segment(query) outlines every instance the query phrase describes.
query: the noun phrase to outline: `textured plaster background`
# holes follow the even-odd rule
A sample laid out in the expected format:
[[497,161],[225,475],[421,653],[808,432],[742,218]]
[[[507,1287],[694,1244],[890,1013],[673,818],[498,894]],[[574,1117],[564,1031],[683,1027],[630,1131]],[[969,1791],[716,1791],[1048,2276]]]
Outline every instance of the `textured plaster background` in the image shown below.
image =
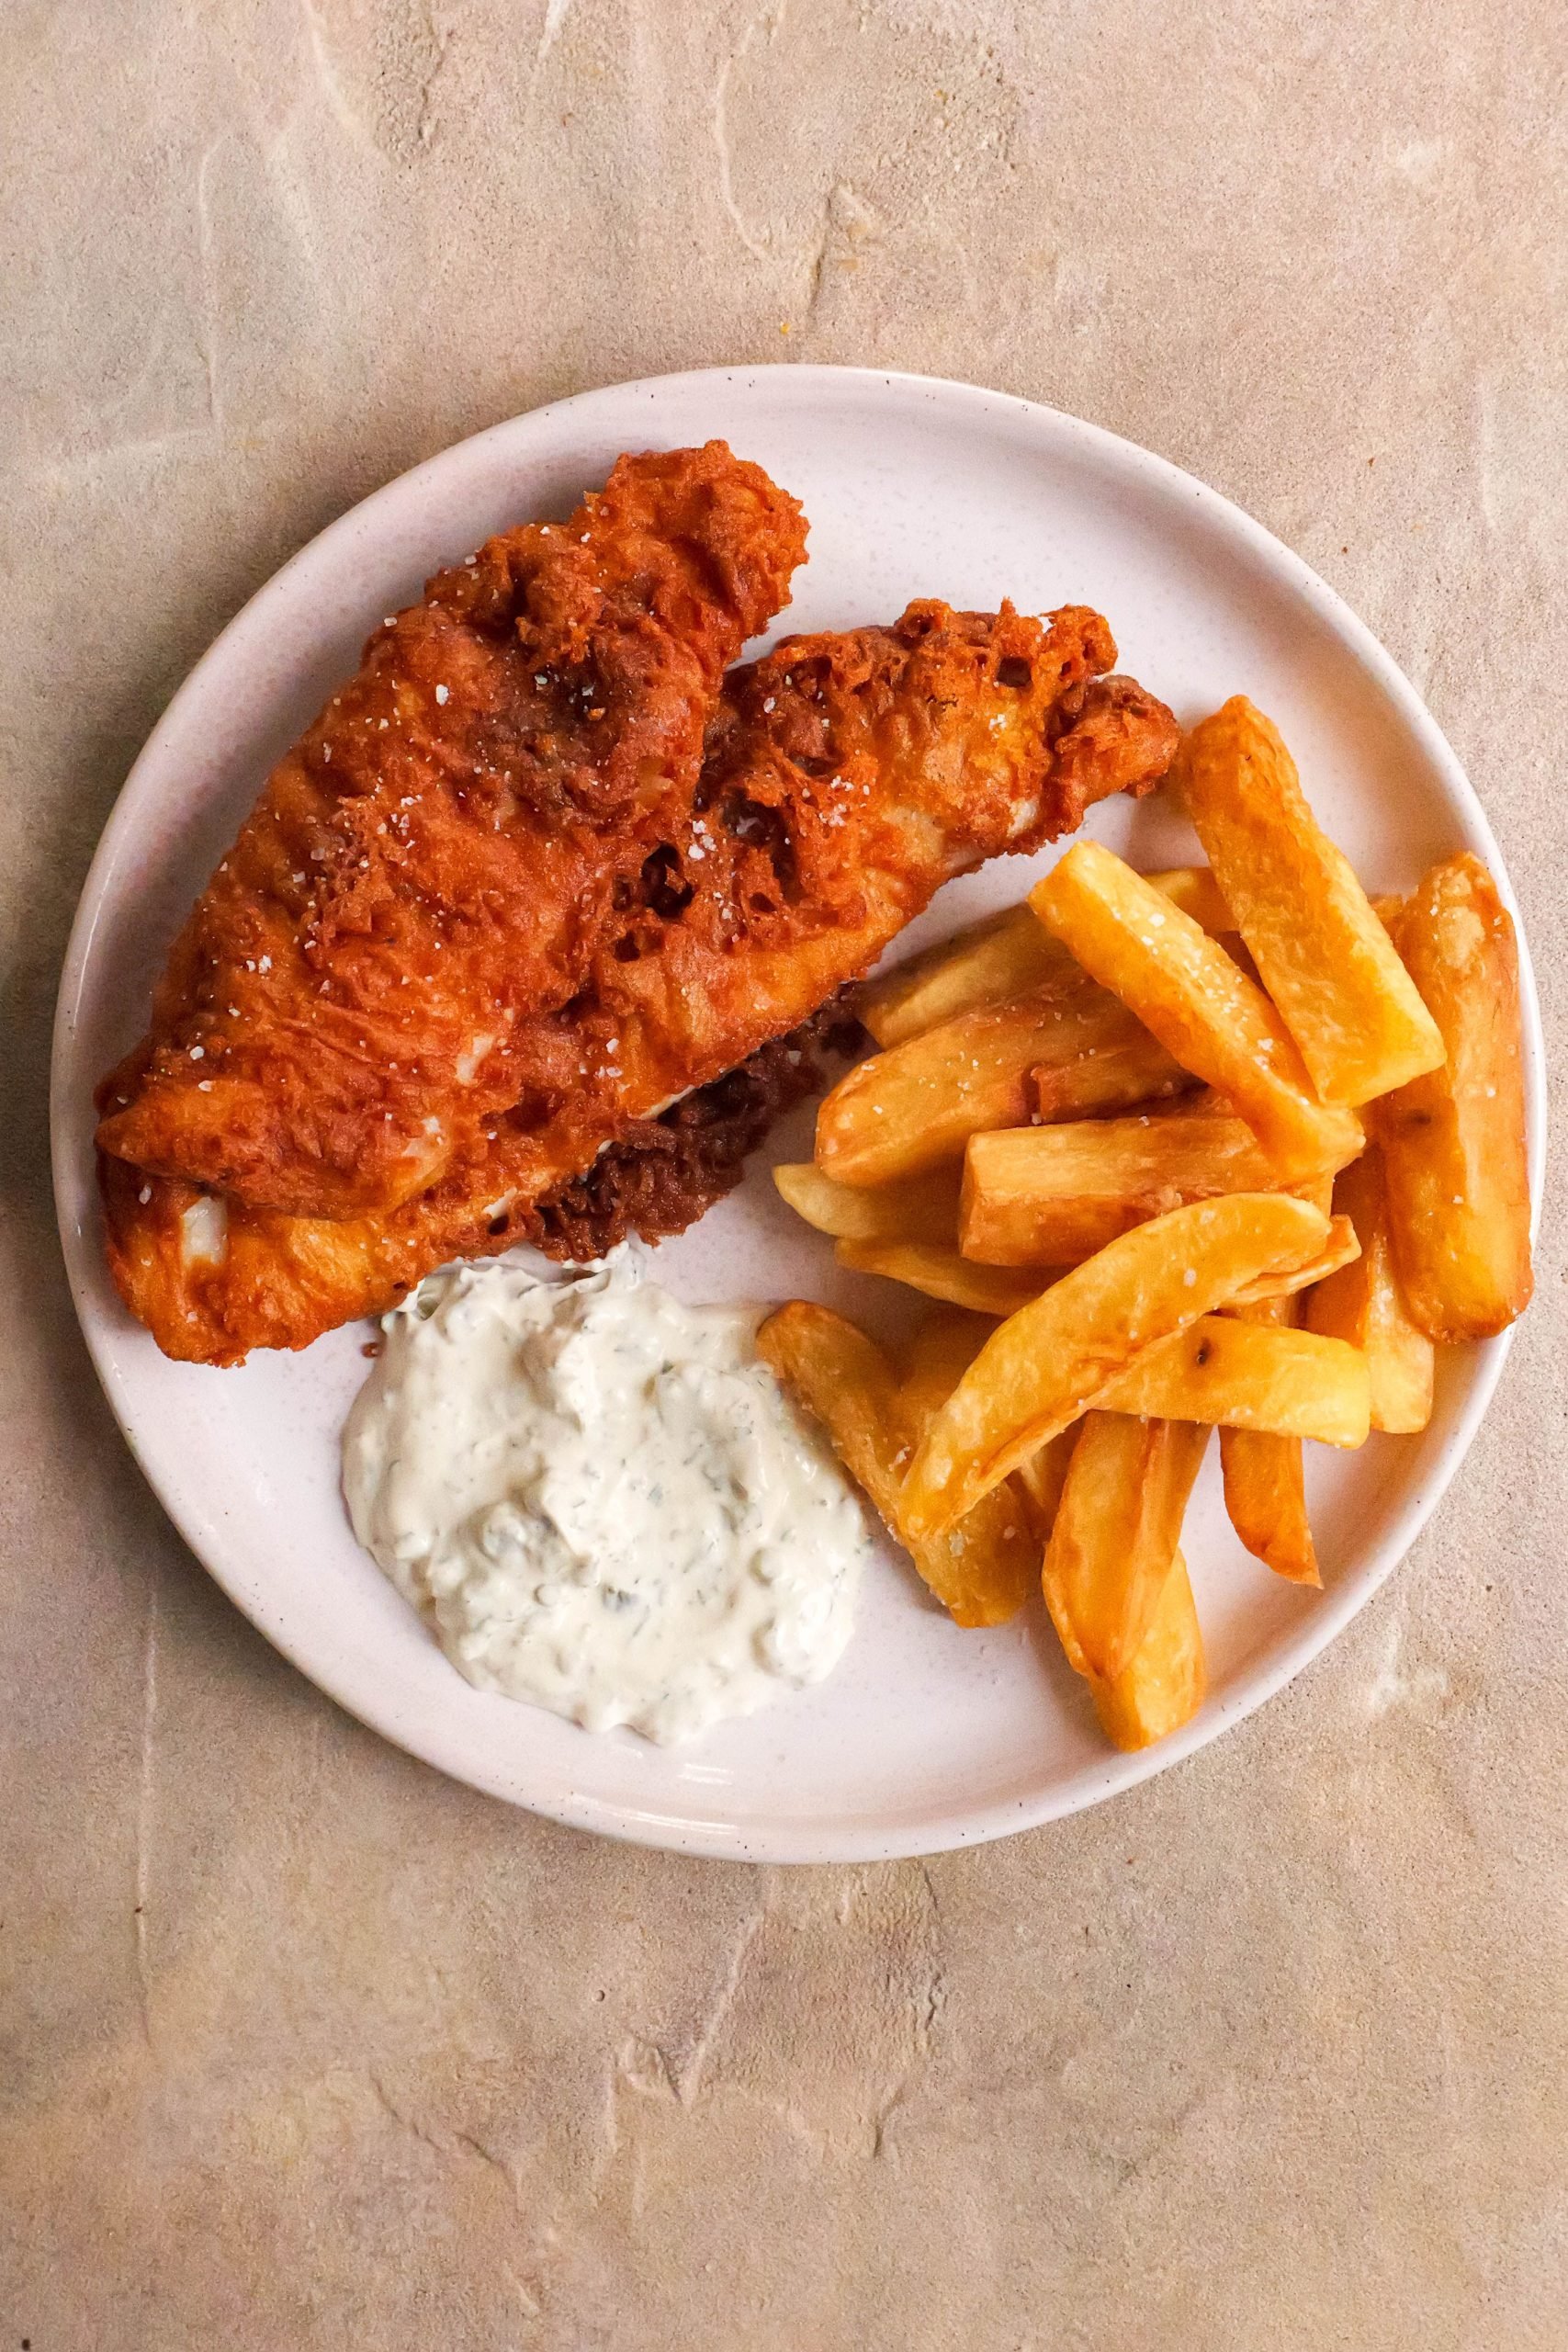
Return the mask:
[[691,363],[795,357],[905,366],[996,383],[1080,413],[1163,450],[1249,507],[1340,586],[1427,694],[1487,803],[1527,906],[1560,1071],[1565,1024],[1562,680],[1568,664],[1568,39],[1553,0],[1358,6],[1353,0],[9,0],[0,13],[0,253],[5,1276],[0,1752],[0,2352],[441,2346],[784,2352],[1549,2352],[1568,2345],[1564,1267],[1561,1184],[1553,1184],[1534,1310],[1463,1481],[1411,1562],[1336,1650],[1247,1725],[1176,1772],[1068,1826],[924,1866],[777,1873],[671,1860],[582,1839],[450,1786],[334,1713],[239,1620],[168,1531],[113,1430],[75,1334],[54,1250],[43,1149],[46,1041],[57,964],[88,854],[130,761],[171,690],[221,624],[287,554],[368,489],[459,435],[565,390]]

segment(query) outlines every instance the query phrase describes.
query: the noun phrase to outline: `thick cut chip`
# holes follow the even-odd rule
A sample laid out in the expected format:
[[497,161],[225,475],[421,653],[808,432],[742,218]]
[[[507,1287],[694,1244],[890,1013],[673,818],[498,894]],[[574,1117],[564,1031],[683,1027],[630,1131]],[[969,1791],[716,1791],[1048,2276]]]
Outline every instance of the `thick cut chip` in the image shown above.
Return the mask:
[[959,1232],[962,1253],[983,1263],[1004,1266],[1064,1265],[1077,1262],[1133,1227],[1181,1204],[1228,1193],[1274,1189],[1275,1174],[1246,1123],[1234,1117],[1169,1114],[1072,1123],[976,1135],[966,1148]]
[[906,1547],[925,1584],[963,1626],[999,1623],[1018,1611],[1032,1580],[1033,1549],[1018,1499],[1010,1489],[992,1496],[962,1525],[929,1540],[909,1538],[899,1510],[902,1473],[915,1436],[893,1367],[875,1344],[845,1319],[820,1306],[799,1301],[780,1309],[758,1331],[758,1352],[801,1408],[821,1423],[841,1462],[870,1499],[895,1539]]
[[1395,922],[1395,943],[1443,1036],[1448,1055],[1444,1067],[1415,1080],[1378,1103],[1373,1121],[1383,1148],[1390,1225],[1402,1287],[1415,1320],[1435,1341],[1454,1342],[1495,1335],[1519,1315],[1533,1292],[1517,952],[1512,922],[1483,862],[1468,852],[1431,869]]
[[1208,933],[1217,937],[1236,932],[1235,917],[1209,866],[1185,866],[1150,872],[1144,877]]
[[1118,1238],[1000,1326],[931,1426],[911,1466],[904,1492],[903,1515],[910,1531],[928,1536],[953,1526],[977,1499],[1092,1403],[1152,1343],[1181,1330],[1262,1274],[1287,1272],[1323,1249],[1327,1221],[1314,1206],[1286,1194],[1235,1194],[1176,1209]]
[[1334,1172],[1326,1172],[1295,1184],[1288,1188],[1317,1205],[1325,1216],[1331,1216],[1335,1180]]
[[[908,1350],[902,1395],[907,1408],[917,1407],[922,1428],[954,1388],[995,1329],[994,1315],[950,1308],[931,1317],[919,1329]],[[1026,1522],[1041,1552],[1048,1543],[1078,1431],[1075,1424],[1021,1463],[1009,1483],[1022,1502]]]
[[[1221,1427],[1220,1450],[1225,1505],[1234,1530],[1246,1549],[1288,1580],[1318,1587],[1322,1581],[1305,1505],[1302,1439],[1256,1430]],[[1282,1329],[1292,1327],[1296,1315],[1296,1299],[1284,1296],[1247,1309],[1228,1308],[1224,1312],[1263,1326]]]
[[[968,1626],[1006,1622],[1021,1609],[1033,1591],[1040,1542],[1036,1509],[1021,1478],[1005,1482],[982,1499],[953,1536],[940,1541],[961,1548],[965,1579],[957,1605],[947,1603],[957,1623]],[[898,1402],[905,1435],[917,1443],[995,1327],[992,1316],[953,1307],[940,1310],[920,1326],[905,1351]]]
[[[1061,943],[1043,931],[1026,902],[984,919],[865,984],[859,996],[856,1012],[880,1047],[889,1048],[963,1013],[1025,993],[1057,978],[1073,959]],[[1179,867],[1150,874],[1147,880],[1212,933],[1234,932],[1235,925],[1208,868]]]
[[1136,1751],[1178,1730],[1198,1712],[1206,1694],[1206,1670],[1201,1631],[1187,1566],[1179,1551],[1143,1645],[1133,1661],[1113,1682],[1091,1682],[1094,1703],[1102,1728],[1119,1748]]
[[1226,1312],[1243,1310],[1296,1295],[1322,1282],[1358,1257],[1360,1246],[1353,1224],[1348,1216],[1337,1215],[1329,1218],[1328,1235],[1322,1250],[1299,1267],[1284,1274],[1266,1276],[1243,1287],[1227,1304]]
[[[1007,1481],[982,1498],[959,1527],[930,1545],[908,1546],[923,1577],[960,1626],[976,1627],[1009,1622],[1027,1601],[1035,1583],[1036,1544],[1032,1513],[1013,1481]],[[984,1318],[957,1311],[935,1317],[917,1336],[910,1349],[897,1398],[902,1433],[909,1445],[917,1444],[972,1359],[990,1325]],[[908,1545],[908,1540],[895,1523],[892,1532]],[[940,1570],[942,1583],[932,1582],[932,1568]]]
[[1324,1102],[1359,1106],[1442,1063],[1442,1038],[1348,859],[1320,829],[1300,785],[1294,762],[1274,725],[1246,696],[1235,696],[1193,730],[1183,750],[1182,780],[1188,810],[1256,967]]
[[1433,1408],[1435,1344],[1412,1318],[1401,1290],[1393,1257],[1382,1151],[1374,1145],[1337,1178],[1335,1195],[1336,1209],[1351,1220],[1359,1242],[1359,1256],[1310,1290],[1305,1300],[1305,1323],[1310,1330],[1343,1340],[1362,1351],[1369,1367],[1371,1428],[1393,1433],[1414,1433],[1426,1428]]
[[1036,912],[1101,985],[1116,994],[1181,1065],[1227,1096],[1234,1110],[1249,1125],[1281,1182],[1343,1165],[1360,1147],[1361,1128],[1353,1110],[1317,1102],[1302,1058],[1268,998],[1201,928],[1100,844],[1079,841],[1030,895]]
[[1023,1499],[1027,1518],[1038,1544],[1043,1548],[1049,1543],[1077,1436],[1077,1424],[1064,1430],[1020,1464],[1011,1481]]
[[936,1244],[842,1240],[834,1250],[839,1262],[852,1271],[878,1275],[904,1283],[928,1296],[991,1317],[1006,1317],[1040,1295],[1048,1279],[1043,1268],[1023,1276],[1009,1269],[972,1263],[955,1250]]
[[777,1165],[773,1171],[774,1184],[784,1200],[807,1223],[822,1232],[850,1242],[953,1243],[956,1234],[960,1184],[959,1170],[951,1167],[933,1170],[925,1175],[875,1188],[851,1187],[837,1182],[810,1162]]
[[1348,1450],[1363,1444],[1370,1430],[1370,1391],[1366,1363],[1359,1351],[1340,1340],[1293,1329],[1268,1329],[1216,1313],[1203,1317],[1145,1351],[1127,1370],[1103,1386],[1095,1402],[1115,1411],[1151,1414],[1305,1438]]
[[1066,1118],[1111,1110],[1184,1089],[1190,1081],[1127,1009],[1075,967],[1066,967],[1055,981],[1025,996],[960,1016],[859,1064],[829,1094],[818,1110],[815,1159],[826,1174],[847,1185],[872,1186],[900,1179],[961,1156],[970,1136],[982,1130],[1024,1125],[1033,1116]]
[[1044,932],[1025,903],[983,920],[863,986],[855,1011],[879,1047],[891,1048],[964,1013],[1024,994],[1058,978],[1072,963],[1068,950]]
[[1207,1427],[1092,1410],[1083,1419],[1041,1571],[1047,1606],[1070,1659],[1093,1679],[1110,1680],[1121,1674],[1142,1646],[1176,1556],[1186,1507],[1209,1437]]
[[943,1404],[995,1329],[994,1318],[984,1313],[946,1306],[925,1317],[901,1352],[902,1381],[900,1393],[907,1406],[923,1419]]

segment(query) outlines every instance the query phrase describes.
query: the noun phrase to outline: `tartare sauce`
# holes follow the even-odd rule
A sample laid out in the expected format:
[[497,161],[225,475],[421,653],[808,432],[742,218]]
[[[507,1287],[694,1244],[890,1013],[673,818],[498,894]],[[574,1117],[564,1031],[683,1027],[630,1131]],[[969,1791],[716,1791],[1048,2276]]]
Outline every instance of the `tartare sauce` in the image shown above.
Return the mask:
[[460,1267],[433,1277],[385,1321],[385,1349],[353,1408],[344,1434],[344,1489],[355,1532],[471,1683],[551,1709],[592,1730],[625,1724],[660,1743],[680,1740],[827,1676],[845,1650],[870,1535],[862,1508],[835,1461],[754,1354],[755,1309],[686,1306],[644,1278],[635,1256],[624,1250],[581,1275],[549,1281],[512,1261]]

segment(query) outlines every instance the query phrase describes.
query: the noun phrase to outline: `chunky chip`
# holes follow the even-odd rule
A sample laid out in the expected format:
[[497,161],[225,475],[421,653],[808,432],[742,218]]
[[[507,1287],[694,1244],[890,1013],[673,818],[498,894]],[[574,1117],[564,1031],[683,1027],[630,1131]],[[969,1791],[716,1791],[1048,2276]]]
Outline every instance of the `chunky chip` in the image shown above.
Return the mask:
[[1364,1443],[1370,1429],[1370,1390],[1366,1364],[1359,1351],[1339,1340],[1293,1329],[1263,1328],[1222,1313],[1202,1317],[1147,1349],[1099,1393],[1096,1402],[1106,1408],[1236,1427],[1353,1449]]
[[1111,1682],[1091,1681],[1091,1693],[1101,1727],[1119,1749],[1138,1750],[1167,1736],[1196,1715],[1206,1695],[1206,1669],[1201,1630],[1187,1566],[1179,1550],[1165,1583],[1145,1641],[1131,1663]]
[[767,1319],[758,1333],[758,1352],[800,1407],[821,1424],[844,1466],[862,1487],[894,1536],[908,1550],[925,1584],[962,1626],[998,1623],[1016,1613],[1032,1582],[1034,1552],[1018,1498],[1010,1488],[986,1498],[981,1509],[950,1532],[912,1541],[902,1521],[900,1501],[903,1469],[920,1428],[912,1422],[892,1365],[870,1339],[829,1309],[796,1301]]
[[994,1317],[1006,1317],[1040,1295],[1048,1278],[1043,1268],[1023,1276],[1008,1269],[973,1263],[954,1250],[936,1244],[840,1241],[834,1251],[839,1263],[852,1271],[884,1276],[947,1304]]
[[925,1317],[901,1351],[901,1395],[919,1418],[924,1419],[944,1403],[990,1336],[995,1323],[988,1315],[944,1306]]
[[1022,1125],[1039,1114],[1042,1082],[1049,1095],[1051,1118],[1116,1109],[1186,1088],[1190,1080],[1119,1001],[1074,967],[1032,994],[959,1016],[852,1068],[822,1102],[817,1122],[816,1158],[820,1170],[842,1185],[867,1187],[908,1177],[961,1156],[970,1136],[982,1130]]
[[[1060,977],[1073,959],[1060,943],[1044,931],[1025,903],[986,918],[863,985],[855,1009],[880,1047],[891,1047],[962,1013],[1024,994]],[[1235,923],[1208,868],[1179,867],[1150,874],[1147,881],[1210,932],[1235,931]]]
[[1336,1180],[1336,1210],[1351,1220],[1359,1242],[1359,1257],[1313,1287],[1306,1295],[1304,1318],[1309,1330],[1343,1340],[1362,1351],[1369,1370],[1371,1428],[1393,1433],[1414,1433],[1425,1429],[1432,1413],[1436,1347],[1408,1312],[1393,1263],[1382,1159],[1380,1148],[1374,1145]]
[[1353,1111],[1318,1102],[1300,1055],[1266,995],[1202,930],[1102,845],[1080,840],[1030,894],[1034,910],[1102,986],[1120,998],[1180,1065],[1221,1091],[1254,1134],[1281,1182],[1341,1166],[1361,1148],[1362,1129]]
[[1402,1286],[1415,1321],[1438,1343],[1480,1339],[1500,1332],[1524,1309],[1533,1287],[1517,950],[1511,920],[1483,862],[1468,852],[1430,869],[1395,922],[1394,941],[1443,1037],[1448,1055],[1443,1067],[1414,1080],[1375,1106],[1375,1128],[1383,1148],[1390,1227]]
[[928,1431],[908,1476],[902,1507],[906,1525],[923,1537],[948,1529],[1022,1460],[1082,1413],[1153,1342],[1179,1331],[1263,1274],[1288,1272],[1323,1249],[1328,1222],[1316,1208],[1288,1194],[1247,1193],[1183,1206],[1134,1229],[1078,1266],[998,1329]]
[[1217,937],[1235,933],[1236,922],[1211,868],[1203,866],[1185,866],[1149,872],[1145,879],[1211,935]]
[[1209,1437],[1206,1427],[1096,1410],[1085,1415],[1071,1458],[1041,1574],[1047,1605],[1069,1658],[1092,1678],[1109,1681],[1120,1675],[1142,1646],[1176,1556],[1184,1512]]
[[[1305,1504],[1302,1438],[1228,1425],[1220,1430],[1220,1453],[1225,1505],[1233,1529],[1246,1548],[1285,1579],[1318,1588],[1322,1581]],[[1296,1320],[1296,1299],[1283,1297],[1248,1308],[1227,1307],[1224,1313],[1269,1328],[1289,1329]]]
[[960,1015],[1027,993],[1061,977],[1073,962],[1067,950],[1045,933],[1024,903],[990,916],[863,986],[855,1008],[863,1023],[881,1048],[892,1047]]
[[1059,1431],[1055,1437],[1021,1461],[1011,1480],[1023,1500],[1026,1517],[1041,1551],[1049,1543],[1077,1435],[1077,1424]]
[[958,1240],[964,1256],[1005,1267],[1077,1263],[1129,1228],[1184,1203],[1228,1193],[1273,1189],[1276,1175],[1247,1125],[1235,1116],[1157,1114],[980,1134],[971,1137],[965,1153]]
[[835,1182],[812,1162],[777,1165],[773,1171],[774,1185],[783,1198],[807,1224],[837,1238],[853,1242],[954,1243],[961,1181],[957,1167],[945,1167],[911,1179],[873,1188],[852,1187]]
[[1337,1215],[1329,1218],[1327,1235],[1323,1249],[1299,1267],[1286,1273],[1266,1276],[1244,1286],[1227,1304],[1226,1312],[1256,1306],[1307,1290],[1357,1258],[1360,1249],[1353,1224],[1348,1216]]
[[1294,1042],[1322,1102],[1357,1106],[1442,1063],[1444,1042],[1348,861],[1317,825],[1279,729],[1246,697],[1237,695],[1192,730],[1183,749],[1181,778],[1188,810],[1266,989]]

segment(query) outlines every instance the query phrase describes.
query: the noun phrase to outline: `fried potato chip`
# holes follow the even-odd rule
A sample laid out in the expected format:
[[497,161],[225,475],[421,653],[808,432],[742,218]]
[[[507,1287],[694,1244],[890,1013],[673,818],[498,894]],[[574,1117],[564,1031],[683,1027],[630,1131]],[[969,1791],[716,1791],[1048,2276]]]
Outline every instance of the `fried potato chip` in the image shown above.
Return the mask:
[[1501,1331],[1522,1311],[1533,1289],[1517,952],[1512,922],[1483,862],[1468,852],[1432,868],[1412,896],[1396,923],[1395,943],[1448,1047],[1445,1066],[1414,1080],[1378,1103],[1372,1117],[1383,1151],[1390,1227],[1401,1285],[1416,1323],[1439,1343],[1481,1339]]
[[1370,1389],[1366,1364],[1359,1351],[1340,1340],[1292,1329],[1262,1328],[1221,1313],[1206,1316],[1147,1349],[1100,1390],[1095,1401],[1104,1408],[1249,1429],[1353,1449],[1363,1443],[1370,1430]]
[[782,1197],[807,1224],[834,1238],[855,1242],[907,1241],[953,1244],[955,1240],[961,1179],[957,1167],[936,1168],[920,1176],[873,1188],[852,1187],[836,1182],[811,1162],[778,1165],[773,1170],[773,1182]]
[[1119,1749],[1138,1750],[1169,1735],[1195,1715],[1206,1696],[1206,1670],[1201,1635],[1188,1569],[1179,1550],[1141,1648],[1123,1672],[1111,1682],[1092,1681],[1090,1687],[1100,1725]]
[[[903,1394],[926,1420],[946,1400],[997,1326],[993,1315],[948,1309],[933,1315],[918,1331],[909,1348]],[[1041,1552],[1048,1542],[1078,1431],[1075,1424],[1020,1464],[1010,1483],[1022,1502],[1025,1521]]]
[[1268,998],[1201,928],[1100,844],[1080,840],[1031,893],[1031,905],[1097,980],[1119,997],[1181,1065],[1224,1093],[1255,1136],[1282,1182],[1341,1166],[1360,1148],[1361,1128],[1353,1110],[1317,1102],[1302,1058]]
[[1207,866],[1185,866],[1149,872],[1143,877],[1213,937],[1236,933],[1237,926],[1235,915],[1221,890],[1213,872]]
[[1433,1405],[1435,1346],[1409,1315],[1393,1265],[1382,1151],[1375,1144],[1336,1180],[1336,1208],[1351,1220],[1359,1242],[1359,1257],[1310,1289],[1304,1301],[1306,1329],[1346,1340],[1362,1351],[1369,1369],[1371,1428],[1388,1432],[1415,1433],[1427,1426]]
[[1052,1117],[1075,1116],[1184,1089],[1190,1081],[1126,1009],[1074,967],[1045,987],[1000,1005],[965,1013],[852,1068],[819,1106],[816,1136],[816,1163],[836,1182],[855,1187],[885,1184],[960,1157],[970,1134],[1024,1124],[1038,1111],[1038,1072],[1046,1071]]
[[905,1485],[902,1510],[910,1532],[930,1536],[955,1524],[976,1499],[1084,1410],[1151,1342],[1179,1331],[1262,1274],[1287,1272],[1322,1250],[1328,1227],[1319,1210],[1287,1194],[1234,1194],[1179,1208],[1121,1237],[999,1326],[925,1436]]
[[[1220,1450],[1225,1506],[1233,1528],[1245,1548],[1287,1580],[1320,1588],[1322,1582],[1305,1504],[1302,1439],[1252,1429],[1221,1427]],[[1227,1307],[1224,1312],[1268,1327],[1289,1329],[1296,1320],[1297,1299],[1282,1297],[1248,1308]]]
[[875,1344],[843,1318],[820,1306],[795,1301],[768,1318],[758,1333],[758,1352],[800,1407],[821,1424],[842,1464],[863,1490],[894,1536],[908,1551],[922,1579],[962,1626],[998,1623],[1016,1613],[1032,1585],[1035,1554],[1019,1499],[1010,1488],[999,1489],[963,1523],[934,1538],[911,1540],[902,1524],[899,1506],[903,1468],[919,1430],[910,1425],[894,1369]]
[[[1034,1588],[1038,1553],[1032,1514],[1016,1482],[1010,1479],[986,1496],[958,1527],[932,1547],[936,1560],[952,1578],[943,1591],[932,1587],[959,1624],[968,1627],[1006,1623],[1025,1604]],[[916,1336],[909,1349],[897,1397],[904,1432],[911,1445],[919,1442],[992,1328],[987,1317],[954,1311],[933,1317]],[[923,1551],[911,1551],[919,1567]]]
[[1042,1552],[1049,1543],[1077,1435],[1077,1423],[1065,1429],[1019,1464],[1011,1482],[1022,1498],[1027,1521]]
[[1220,1452],[1226,1510],[1235,1532],[1245,1548],[1283,1579],[1320,1589],[1322,1578],[1305,1504],[1302,1439],[1232,1427],[1220,1428]]
[[919,1418],[925,1418],[943,1404],[995,1329],[995,1317],[984,1312],[967,1311],[956,1306],[941,1306],[927,1316],[908,1341],[901,1355],[901,1393]]
[[835,1257],[846,1269],[897,1281],[932,1298],[992,1317],[1006,1317],[1041,1294],[1050,1277],[1044,1268],[1023,1276],[1006,1269],[972,1263],[954,1250],[934,1244],[845,1241],[836,1245]]
[[1286,1188],[1318,1206],[1325,1216],[1331,1216],[1335,1180],[1335,1171],[1326,1171],[1320,1175],[1292,1185]]
[[1073,962],[1067,950],[1043,931],[1025,903],[992,915],[862,986],[856,1004],[859,1018],[881,1048],[893,1047],[961,1014],[1025,994],[1059,978]]
[[1319,827],[1300,785],[1296,767],[1277,729],[1246,696],[1235,696],[1191,731],[1182,751],[1181,779],[1186,806],[1266,989],[1294,1042],[1322,1102],[1356,1107],[1439,1065],[1445,1054],[1442,1037],[1348,861]]
[[[1040,925],[1026,903],[984,919],[863,985],[857,1001],[858,1015],[880,1047],[892,1047],[964,1012],[1024,994],[1058,978],[1072,960],[1067,950]],[[1149,882],[1210,932],[1235,932],[1235,922],[1206,867],[1178,867],[1148,875]]]
[[1349,1216],[1339,1215],[1330,1218],[1327,1237],[1322,1250],[1302,1265],[1285,1274],[1262,1277],[1240,1289],[1221,1311],[1227,1314],[1247,1309],[1301,1293],[1322,1282],[1359,1255],[1360,1245]]
[[1176,1556],[1186,1507],[1209,1438],[1207,1427],[1096,1410],[1085,1415],[1073,1453],[1041,1575],[1047,1605],[1069,1658],[1094,1679],[1111,1680],[1122,1672],[1143,1645]]
[[1275,1189],[1275,1173],[1247,1125],[1235,1117],[1156,1114],[977,1134],[966,1148],[958,1235],[962,1254],[988,1265],[1065,1265],[1078,1261],[1133,1227],[1181,1204],[1228,1193]]

